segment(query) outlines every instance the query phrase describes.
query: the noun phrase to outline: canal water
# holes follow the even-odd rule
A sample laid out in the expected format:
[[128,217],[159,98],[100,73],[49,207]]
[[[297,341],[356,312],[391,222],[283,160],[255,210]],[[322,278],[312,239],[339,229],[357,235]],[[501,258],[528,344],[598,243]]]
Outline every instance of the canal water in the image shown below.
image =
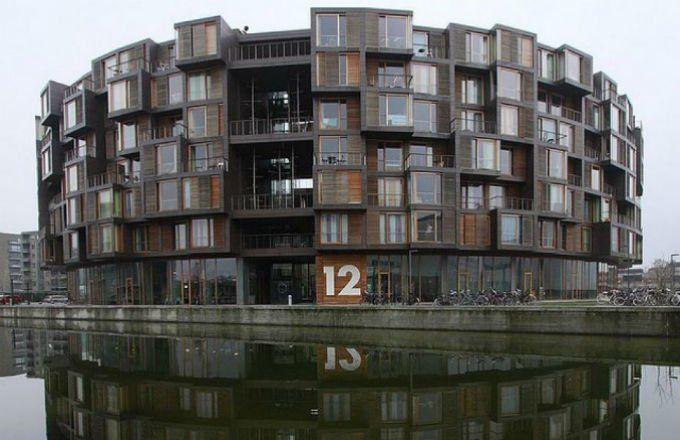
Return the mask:
[[482,353],[342,344],[294,343],[240,340],[215,337],[154,337],[106,332],[59,331],[0,327],[0,438],[4,439],[207,440],[297,440],[382,439],[386,440],[603,439],[680,439],[680,366],[646,364],[644,359],[587,358],[517,350],[518,354]]

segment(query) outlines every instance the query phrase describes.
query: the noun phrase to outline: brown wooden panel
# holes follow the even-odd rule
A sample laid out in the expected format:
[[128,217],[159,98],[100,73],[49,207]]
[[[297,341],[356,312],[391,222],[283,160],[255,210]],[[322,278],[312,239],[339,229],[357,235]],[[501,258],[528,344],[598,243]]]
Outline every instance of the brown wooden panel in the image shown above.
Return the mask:
[[221,187],[221,179],[217,176],[211,176],[210,181],[210,208],[219,208],[221,205],[222,194]]
[[[362,295],[366,288],[366,268],[365,257],[361,255],[354,255],[339,254],[335,255],[320,255],[316,257],[316,281],[317,303],[322,304],[351,304],[360,302]],[[355,287],[359,289],[359,295],[339,295],[342,289],[346,287],[351,280],[350,275],[340,276],[339,273],[340,269],[347,264],[356,267],[359,271],[359,280]],[[333,284],[334,284],[333,295],[327,295],[327,287],[326,276],[324,271],[324,267],[331,268],[334,275]]]

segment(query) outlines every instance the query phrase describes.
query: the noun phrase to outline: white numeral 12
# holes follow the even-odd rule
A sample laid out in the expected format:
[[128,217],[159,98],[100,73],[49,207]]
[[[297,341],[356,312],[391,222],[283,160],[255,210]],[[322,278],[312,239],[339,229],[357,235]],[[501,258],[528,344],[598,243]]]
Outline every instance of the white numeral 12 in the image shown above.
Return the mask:
[[[360,288],[356,287],[360,280],[360,271],[355,265],[344,265],[339,269],[338,274],[339,277],[350,275],[350,279],[338,294],[338,296],[361,296]],[[324,266],[323,270],[326,280],[326,296],[335,296],[335,275],[333,266]]]

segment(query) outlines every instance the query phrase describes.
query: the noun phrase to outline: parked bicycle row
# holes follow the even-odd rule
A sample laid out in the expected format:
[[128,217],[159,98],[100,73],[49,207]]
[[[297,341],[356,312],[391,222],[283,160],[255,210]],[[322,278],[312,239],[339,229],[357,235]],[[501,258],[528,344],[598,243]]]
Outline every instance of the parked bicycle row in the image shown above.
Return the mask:
[[597,303],[601,305],[608,304],[619,306],[680,306],[680,290],[672,291],[668,289],[640,288],[628,289],[621,290],[615,289],[598,294],[597,299]]
[[[460,291],[452,290],[447,294],[443,294],[434,299],[434,304],[438,306],[458,306],[517,305],[533,303],[544,297],[542,290],[537,293],[530,291],[523,291],[519,289],[504,291],[499,291],[489,288],[484,290],[475,292],[468,290],[462,290]],[[362,298],[362,303],[366,304],[381,305],[391,304],[410,305],[419,304],[420,300],[417,296],[401,295],[397,294],[391,295],[366,291]]]

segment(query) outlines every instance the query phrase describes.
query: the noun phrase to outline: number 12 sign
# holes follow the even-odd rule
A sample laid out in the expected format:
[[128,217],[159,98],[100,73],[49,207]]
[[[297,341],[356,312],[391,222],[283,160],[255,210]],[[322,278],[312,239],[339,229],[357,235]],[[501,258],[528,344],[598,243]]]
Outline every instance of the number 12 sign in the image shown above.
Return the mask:
[[[348,264],[341,266],[337,273],[337,277],[345,277],[349,275],[350,279],[340,291],[337,296],[360,296],[361,292],[360,287],[358,287],[360,280],[360,270],[354,265]],[[326,296],[335,296],[335,279],[336,275],[334,266],[323,266],[323,272],[325,276],[325,280]]]

